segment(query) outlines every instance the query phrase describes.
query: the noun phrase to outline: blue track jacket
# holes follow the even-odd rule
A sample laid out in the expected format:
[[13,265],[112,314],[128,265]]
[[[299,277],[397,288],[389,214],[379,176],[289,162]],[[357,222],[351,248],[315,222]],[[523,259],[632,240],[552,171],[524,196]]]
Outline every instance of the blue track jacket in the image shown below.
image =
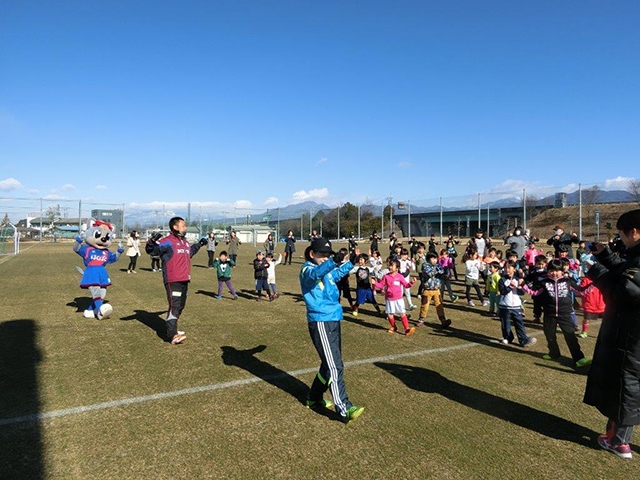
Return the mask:
[[320,266],[307,260],[303,265],[299,276],[303,296],[307,309],[307,322],[339,321],[343,319],[343,311],[339,299],[339,291],[336,283],[353,268],[353,264],[348,260],[339,267],[331,257]]

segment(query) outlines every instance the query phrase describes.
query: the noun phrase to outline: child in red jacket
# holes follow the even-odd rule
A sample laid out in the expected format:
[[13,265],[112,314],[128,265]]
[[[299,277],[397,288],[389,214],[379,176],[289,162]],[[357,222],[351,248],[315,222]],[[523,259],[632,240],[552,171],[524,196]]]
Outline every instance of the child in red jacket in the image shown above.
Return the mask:
[[595,286],[590,278],[585,277],[581,279],[578,289],[581,291],[582,301],[583,317],[581,333],[578,334],[579,337],[584,338],[588,336],[587,332],[589,324],[589,320],[594,320],[603,315],[606,306],[601,291]]

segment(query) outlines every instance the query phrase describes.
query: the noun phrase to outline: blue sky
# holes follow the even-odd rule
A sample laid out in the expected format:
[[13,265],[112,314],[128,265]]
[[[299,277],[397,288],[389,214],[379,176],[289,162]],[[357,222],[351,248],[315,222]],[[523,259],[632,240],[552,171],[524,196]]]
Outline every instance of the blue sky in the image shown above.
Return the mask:
[[234,207],[262,210],[310,199],[324,203],[377,201],[390,196],[396,199],[430,199],[470,194],[607,182],[608,187],[623,188],[628,179],[640,177],[640,28],[640,1],[515,2],[511,1],[159,1],[24,1],[0,3],[0,196],[124,203],[130,208],[184,205],[220,211]]

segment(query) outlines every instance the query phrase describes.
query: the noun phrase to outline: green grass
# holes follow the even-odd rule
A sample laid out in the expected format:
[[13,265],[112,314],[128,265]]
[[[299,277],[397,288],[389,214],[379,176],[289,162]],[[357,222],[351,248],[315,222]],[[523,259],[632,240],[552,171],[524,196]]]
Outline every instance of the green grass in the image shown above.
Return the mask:
[[[397,358],[347,366],[345,380],[351,401],[367,406],[364,414],[349,426],[303,407],[301,402],[314,375],[308,372],[296,378],[285,372],[316,368],[319,361],[308,337],[297,277],[300,265],[276,267],[281,298],[269,304],[248,298],[216,300],[211,296],[217,287],[214,270],[207,270],[204,250],[195,257],[188,302],[179,325],[190,337],[185,345],[169,346],[148,326],[163,321],[166,302],[160,274],[149,272],[150,257],[141,256],[138,275],[126,275],[126,257],[109,267],[113,284],[107,295],[115,314],[106,321],[84,319],[76,306],[89,295],[78,287],[80,258],[65,243],[24,246],[23,253],[0,264],[0,420],[9,418],[258,377],[263,381],[20,424],[0,425],[1,469],[3,478],[251,478],[347,478],[351,479],[426,478],[508,478],[603,478],[615,471],[619,478],[635,477],[634,461],[626,462],[598,448],[595,439],[606,421],[596,410],[581,403],[586,376],[574,372],[567,357],[560,364],[541,360],[546,351],[540,327],[527,325],[540,341],[532,350],[492,343],[500,334],[499,323],[478,314],[482,309],[444,303],[454,328],[443,332],[436,327],[433,307],[429,313],[431,323],[409,338],[386,334],[387,322],[365,306],[356,320],[348,313],[343,324],[343,354],[346,362],[393,356]],[[234,287],[247,297],[251,297],[253,247],[245,246],[233,275]],[[581,342],[586,354],[592,353],[598,326]],[[411,356],[415,352],[465,344],[471,347]]]

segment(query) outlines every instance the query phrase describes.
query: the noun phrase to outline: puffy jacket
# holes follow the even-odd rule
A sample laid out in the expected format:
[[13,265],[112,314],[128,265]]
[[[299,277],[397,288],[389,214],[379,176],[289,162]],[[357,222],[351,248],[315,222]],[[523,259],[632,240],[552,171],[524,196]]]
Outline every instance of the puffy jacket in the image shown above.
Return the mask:
[[606,307],[602,293],[594,284],[590,278],[586,277],[581,280],[578,288],[582,296],[582,307],[584,312],[602,314],[605,310]]
[[518,281],[517,276],[510,278],[506,275],[502,277],[498,283],[499,293],[500,293],[499,306],[501,308],[514,309],[518,309],[522,308],[522,302],[520,296],[524,293],[522,289],[518,287],[513,288],[511,284],[512,280]]
[[587,275],[601,291],[605,300],[606,308],[594,351],[593,362],[589,371],[584,398],[584,402],[595,407],[605,416],[622,425],[633,425],[640,424],[640,244],[627,250],[627,260],[622,260],[608,248],[596,256],[598,262],[589,269]]
[[257,258],[253,260],[254,274],[254,279],[264,279],[268,278],[268,271],[269,263],[266,258],[260,259]]
[[339,291],[336,283],[353,268],[353,264],[348,261],[339,266],[330,258],[319,265],[307,260],[303,265],[299,276],[302,294],[307,308],[307,322],[330,321],[340,321],[343,317],[343,311],[339,299]]
[[577,283],[571,278],[563,276],[558,279],[553,279],[548,277],[542,278],[539,282],[539,287],[536,291],[525,286],[525,290],[533,296],[540,296],[543,300],[543,310],[546,315],[556,317],[572,315],[573,307],[573,300],[572,291],[577,291]]

